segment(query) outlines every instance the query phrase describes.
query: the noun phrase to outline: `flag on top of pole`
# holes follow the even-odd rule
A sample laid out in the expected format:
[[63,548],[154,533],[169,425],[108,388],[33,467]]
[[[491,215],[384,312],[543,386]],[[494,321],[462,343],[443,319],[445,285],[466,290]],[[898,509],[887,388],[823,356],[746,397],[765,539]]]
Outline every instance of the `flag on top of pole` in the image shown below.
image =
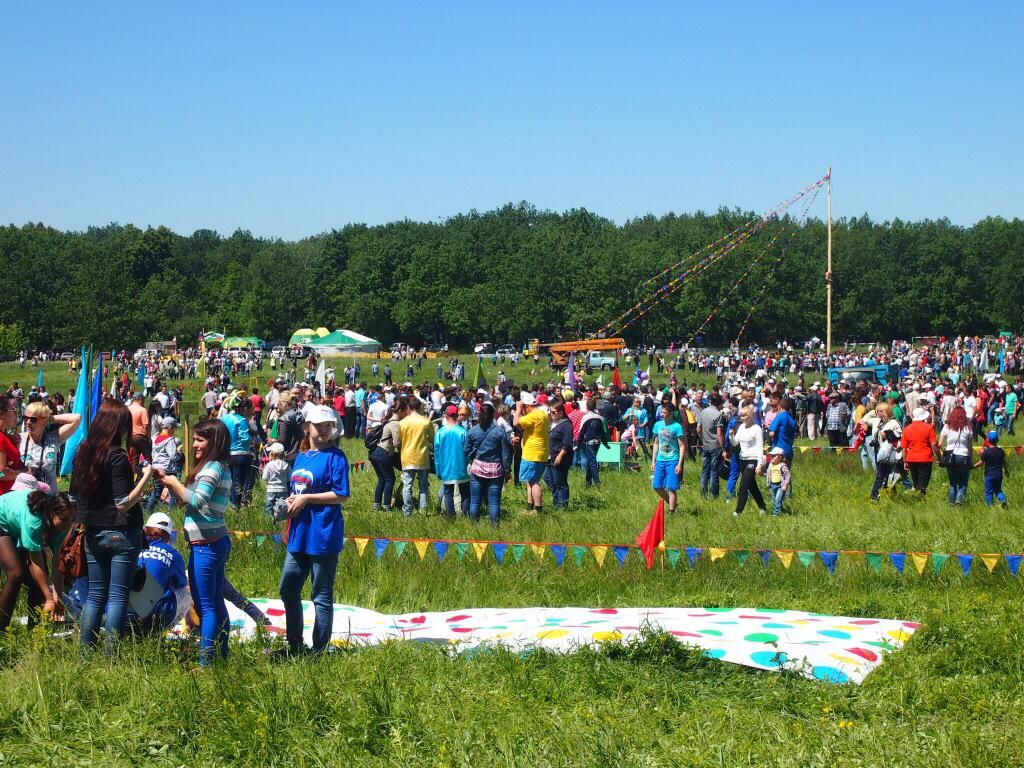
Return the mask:
[[103,361],[101,352],[93,376],[89,406],[88,422],[90,425],[95,418],[101,405],[103,397]]
[[645,528],[636,538],[636,545],[643,552],[647,569],[652,569],[654,553],[659,546],[664,544],[665,536],[664,509],[664,500],[660,499],[652,517]]
[[567,374],[568,378],[568,385],[572,388],[575,384],[575,376],[574,353],[570,352],[569,354]]
[[88,428],[87,419],[89,408],[89,368],[90,364],[84,344],[81,349],[81,361],[79,378],[75,393],[73,412],[82,417],[77,429],[66,442],[60,473],[64,477],[70,474],[77,449],[84,438]]

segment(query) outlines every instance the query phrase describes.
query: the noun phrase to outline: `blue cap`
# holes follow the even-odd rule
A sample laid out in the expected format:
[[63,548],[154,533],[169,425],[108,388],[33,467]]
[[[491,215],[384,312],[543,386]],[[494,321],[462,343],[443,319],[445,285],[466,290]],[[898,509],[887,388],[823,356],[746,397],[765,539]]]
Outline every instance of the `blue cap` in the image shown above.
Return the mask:
[[999,438],[999,433],[995,430],[988,432],[987,439],[988,437],[989,442],[997,442]]

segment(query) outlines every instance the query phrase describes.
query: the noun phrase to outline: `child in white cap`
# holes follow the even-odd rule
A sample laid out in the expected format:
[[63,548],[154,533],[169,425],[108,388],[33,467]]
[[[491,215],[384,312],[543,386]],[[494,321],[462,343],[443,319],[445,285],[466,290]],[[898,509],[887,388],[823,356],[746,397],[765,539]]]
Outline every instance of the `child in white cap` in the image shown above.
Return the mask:
[[266,495],[265,510],[268,516],[274,517],[274,508],[278,501],[285,499],[288,495],[288,487],[290,471],[290,466],[283,458],[285,451],[283,444],[279,442],[272,442],[268,448],[270,459],[263,469],[262,477],[266,484]]

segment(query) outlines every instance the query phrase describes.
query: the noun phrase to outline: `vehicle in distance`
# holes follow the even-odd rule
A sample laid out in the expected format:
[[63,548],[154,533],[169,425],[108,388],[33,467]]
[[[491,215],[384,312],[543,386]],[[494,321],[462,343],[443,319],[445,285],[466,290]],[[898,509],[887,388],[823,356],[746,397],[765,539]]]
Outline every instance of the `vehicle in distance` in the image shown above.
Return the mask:
[[828,377],[831,383],[836,384],[843,382],[854,385],[861,380],[869,384],[886,384],[890,375],[890,366],[883,364],[865,366],[833,367],[828,369]]
[[69,361],[75,358],[74,354],[70,352],[61,352],[59,358],[62,361]]
[[438,344],[430,344],[426,346],[426,351],[429,352],[437,353],[445,351],[445,344]]
[[475,345],[473,350],[475,354],[490,354],[493,349],[493,343],[482,342]]
[[496,353],[500,355],[510,355],[515,353],[518,351],[517,347],[511,344],[503,344],[497,348]]

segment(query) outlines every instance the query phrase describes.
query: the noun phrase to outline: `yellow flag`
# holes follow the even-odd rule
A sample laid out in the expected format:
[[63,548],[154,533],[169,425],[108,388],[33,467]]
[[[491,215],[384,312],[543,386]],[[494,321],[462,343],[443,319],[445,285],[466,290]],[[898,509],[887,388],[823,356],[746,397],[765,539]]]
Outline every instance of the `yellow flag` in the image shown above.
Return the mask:
[[353,537],[353,540],[356,546],[357,550],[359,556],[362,557],[368,543],[369,538],[363,537]]
[[544,545],[536,544],[531,544],[530,546],[534,554],[539,561],[543,561],[546,548]]
[[865,555],[864,551],[854,550],[842,550],[843,556],[854,560],[859,565],[863,565]]
[[929,557],[929,553],[921,553],[911,552],[911,556],[916,569],[919,575],[922,575],[928,559]]
[[591,550],[599,567],[602,567],[608,548],[607,546],[592,546]]
[[990,573],[992,572],[998,563],[1000,558],[1000,554],[981,554],[980,556],[985,565]]
[[430,543],[429,541],[424,541],[418,540],[413,542],[416,550],[420,559],[424,559],[425,555]]
[[486,551],[487,547],[487,542],[473,542],[473,547],[478,560],[481,561]]
[[810,449],[809,446],[801,446],[800,448],[800,452],[803,453],[805,453]]
[[247,538],[251,535],[249,531],[235,531],[233,532],[237,540],[243,540]]
[[712,562],[716,561],[726,556],[728,550],[724,548],[719,548],[711,547],[709,549],[710,555]]
[[783,563],[784,567],[788,569],[790,567],[794,554],[793,550],[775,550],[775,553]]

